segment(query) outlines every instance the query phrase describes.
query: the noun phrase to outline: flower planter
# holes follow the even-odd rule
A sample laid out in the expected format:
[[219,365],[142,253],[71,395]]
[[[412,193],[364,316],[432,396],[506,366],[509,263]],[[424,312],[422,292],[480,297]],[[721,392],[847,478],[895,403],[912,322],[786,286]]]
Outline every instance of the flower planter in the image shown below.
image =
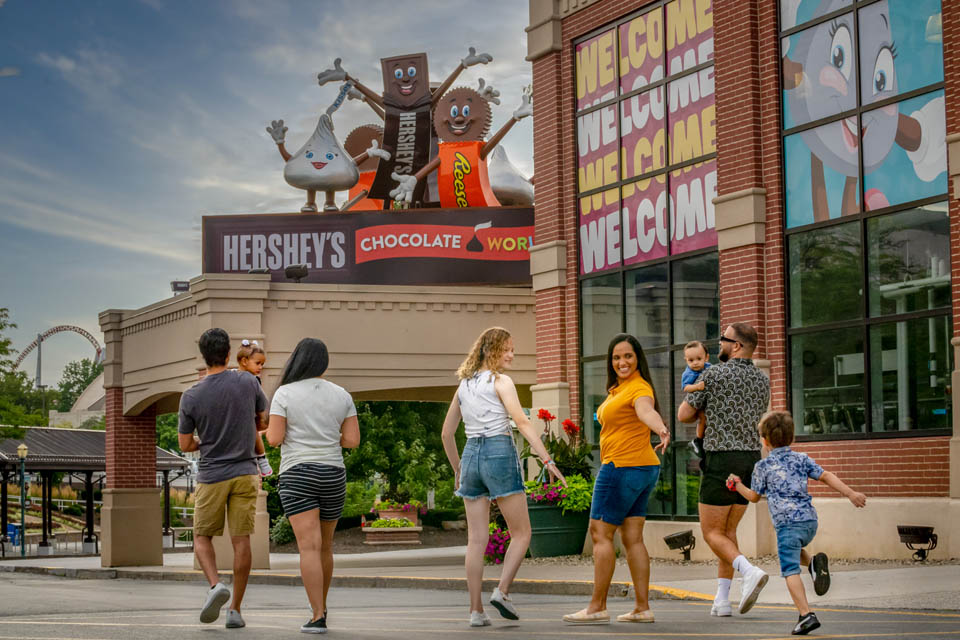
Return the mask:
[[420,537],[421,527],[375,528],[369,526],[364,528],[364,544],[371,545],[412,544],[421,544]]
[[378,517],[383,519],[398,518],[404,518],[412,522],[414,526],[419,526],[419,515],[417,509],[404,510],[398,509],[383,509],[378,511]]
[[568,555],[578,555],[582,553],[587,531],[589,526],[589,511],[568,512],[565,516],[558,505],[543,505],[527,500],[532,532],[529,550],[532,557],[544,557]]

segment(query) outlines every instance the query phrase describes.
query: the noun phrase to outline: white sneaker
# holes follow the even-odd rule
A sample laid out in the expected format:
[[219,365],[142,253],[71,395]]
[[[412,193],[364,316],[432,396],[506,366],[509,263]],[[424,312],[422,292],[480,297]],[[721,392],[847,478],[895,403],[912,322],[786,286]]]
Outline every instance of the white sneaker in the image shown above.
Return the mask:
[[257,456],[257,462],[259,470],[261,477],[270,477],[273,473],[272,467],[270,466],[269,462],[265,456]]
[[495,587],[490,599],[490,604],[496,608],[502,617],[512,620],[518,620],[519,616],[510,598],[499,590],[499,587]]
[[230,599],[230,592],[228,588],[220,582],[208,590],[200,616],[201,623],[212,623],[218,619],[222,606]]
[[492,623],[490,619],[486,613],[482,612],[472,611],[470,615],[470,626],[473,627],[490,626]]
[[754,605],[761,591],[767,583],[769,578],[768,574],[758,567],[754,566],[743,578],[742,583],[742,598],[739,607],[739,613],[744,614],[750,610]]
[[729,601],[714,601],[711,608],[710,615],[720,617],[728,617],[732,615],[732,608]]

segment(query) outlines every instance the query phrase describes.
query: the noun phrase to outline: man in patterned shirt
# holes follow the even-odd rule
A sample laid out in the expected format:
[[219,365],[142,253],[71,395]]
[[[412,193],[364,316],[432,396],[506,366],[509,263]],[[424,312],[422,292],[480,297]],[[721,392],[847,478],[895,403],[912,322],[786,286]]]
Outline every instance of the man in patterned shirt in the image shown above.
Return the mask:
[[746,613],[753,605],[769,577],[761,568],[752,565],[738,550],[737,528],[746,511],[747,499],[726,489],[726,481],[730,472],[740,476],[748,488],[754,464],[760,460],[761,443],[757,427],[769,404],[770,392],[768,379],[753,363],[751,358],[758,344],[758,333],[752,326],[744,323],[733,323],[726,328],[721,338],[719,358],[722,364],[707,369],[701,377],[705,389],[687,395],[678,412],[678,420],[687,423],[696,422],[700,410],[706,413],[707,425],[704,439],[705,469],[701,479],[699,499],[699,516],[704,539],[718,558],[718,591],[710,615],[730,617],[732,610],[728,597],[735,568],[743,577],[742,598],[739,607],[739,613]]

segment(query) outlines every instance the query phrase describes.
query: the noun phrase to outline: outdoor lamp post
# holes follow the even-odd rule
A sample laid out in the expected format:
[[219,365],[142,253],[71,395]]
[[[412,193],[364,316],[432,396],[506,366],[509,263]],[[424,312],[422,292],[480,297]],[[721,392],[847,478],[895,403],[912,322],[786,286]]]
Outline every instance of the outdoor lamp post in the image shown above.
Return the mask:
[[25,536],[26,532],[25,511],[25,502],[26,498],[25,487],[25,460],[28,454],[28,449],[27,445],[22,443],[17,447],[17,454],[20,461],[21,516],[21,528],[20,535],[21,557],[25,557]]

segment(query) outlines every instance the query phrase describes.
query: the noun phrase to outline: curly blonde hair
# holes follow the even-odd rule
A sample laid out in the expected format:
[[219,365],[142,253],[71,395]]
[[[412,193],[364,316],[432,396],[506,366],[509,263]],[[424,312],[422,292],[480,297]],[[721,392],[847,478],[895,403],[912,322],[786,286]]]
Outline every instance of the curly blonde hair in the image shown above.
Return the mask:
[[507,344],[511,337],[509,331],[500,327],[492,327],[487,329],[477,338],[466,358],[456,372],[458,379],[466,379],[471,377],[479,371],[486,369],[498,374],[500,363],[504,354],[507,350]]

